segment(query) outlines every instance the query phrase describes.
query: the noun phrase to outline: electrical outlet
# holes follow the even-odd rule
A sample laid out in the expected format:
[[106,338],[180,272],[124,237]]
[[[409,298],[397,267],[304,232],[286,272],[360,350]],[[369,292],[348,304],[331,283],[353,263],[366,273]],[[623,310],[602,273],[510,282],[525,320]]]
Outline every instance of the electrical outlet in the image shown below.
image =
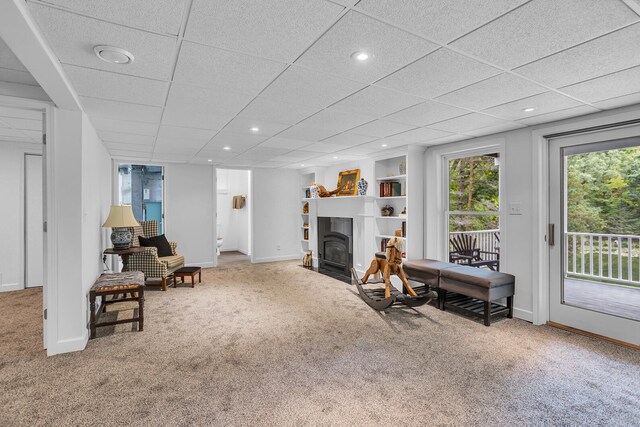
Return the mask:
[[281,246],[279,245],[277,245],[276,248],[277,251],[280,251],[281,250]]
[[520,203],[510,203],[509,206],[509,215],[522,215],[522,204]]

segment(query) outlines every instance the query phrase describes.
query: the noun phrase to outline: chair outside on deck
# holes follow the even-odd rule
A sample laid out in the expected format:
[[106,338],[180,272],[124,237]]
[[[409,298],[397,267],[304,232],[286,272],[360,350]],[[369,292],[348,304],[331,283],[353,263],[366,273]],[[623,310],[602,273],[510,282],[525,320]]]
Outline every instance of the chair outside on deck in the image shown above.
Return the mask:
[[500,263],[499,258],[499,252],[482,251],[478,246],[476,237],[468,234],[458,234],[450,237],[450,244],[454,250],[449,253],[449,262],[454,263],[468,265],[474,267],[486,267],[494,271],[498,271]]
[[[153,247],[146,247],[144,252],[132,254],[129,258],[127,271],[140,271],[144,273],[145,279],[150,278],[161,279],[162,290],[166,292],[167,284],[167,278],[171,276],[177,270],[184,266],[184,257],[176,252],[177,246],[177,242],[170,242],[172,252],[172,256],[158,257],[157,248]],[[149,238],[158,235],[158,224],[156,220],[140,221],[141,226],[128,228],[132,234],[132,241],[131,246],[140,246],[138,236]]]

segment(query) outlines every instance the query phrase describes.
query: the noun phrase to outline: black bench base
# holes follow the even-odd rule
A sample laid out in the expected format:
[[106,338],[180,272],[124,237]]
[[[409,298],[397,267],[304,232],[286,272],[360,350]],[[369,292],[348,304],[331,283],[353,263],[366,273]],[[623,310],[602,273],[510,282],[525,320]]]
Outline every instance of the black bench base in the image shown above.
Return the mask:
[[455,312],[472,317],[478,318],[483,320],[485,326],[490,326],[491,318],[498,315],[506,314],[506,318],[513,318],[513,296],[507,297],[507,305],[505,306],[494,302],[484,301],[474,298],[440,289],[439,292],[438,306],[442,310],[448,309]]

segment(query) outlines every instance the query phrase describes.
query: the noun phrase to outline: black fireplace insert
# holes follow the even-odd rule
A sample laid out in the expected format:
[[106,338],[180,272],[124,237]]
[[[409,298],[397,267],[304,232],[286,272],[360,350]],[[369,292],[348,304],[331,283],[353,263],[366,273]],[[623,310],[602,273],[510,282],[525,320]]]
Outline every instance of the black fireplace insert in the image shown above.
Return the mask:
[[352,218],[331,217],[318,217],[318,254],[319,264],[318,271],[336,278],[349,281],[350,277],[350,271],[353,264],[353,222]]

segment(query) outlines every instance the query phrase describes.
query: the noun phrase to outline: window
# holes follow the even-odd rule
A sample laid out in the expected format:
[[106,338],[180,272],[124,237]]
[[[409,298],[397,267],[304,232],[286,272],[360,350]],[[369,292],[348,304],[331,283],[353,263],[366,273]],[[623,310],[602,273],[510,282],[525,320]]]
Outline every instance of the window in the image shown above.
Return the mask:
[[118,168],[119,182],[119,204],[131,205],[135,218],[139,221],[158,220],[158,233],[162,235],[163,231],[164,208],[163,197],[164,186],[163,183],[163,167],[159,166],[124,164],[119,164]]

